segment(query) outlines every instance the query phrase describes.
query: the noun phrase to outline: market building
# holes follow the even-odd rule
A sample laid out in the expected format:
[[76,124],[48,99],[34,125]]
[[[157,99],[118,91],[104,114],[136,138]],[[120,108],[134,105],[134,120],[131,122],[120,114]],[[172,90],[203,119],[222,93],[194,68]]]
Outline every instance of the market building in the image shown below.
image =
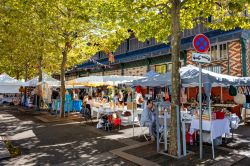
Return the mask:
[[[66,79],[69,80],[80,77],[95,75],[119,75],[140,76],[144,75],[148,71],[153,70],[159,73],[164,73],[171,70],[171,52],[170,44],[157,43],[155,39],[150,39],[144,42],[140,42],[133,36],[123,42],[114,53],[115,59],[115,63],[110,63],[107,56],[103,53],[99,52],[88,61],[75,67],[73,70],[67,71],[66,75]],[[192,52],[194,51],[192,44],[193,39],[196,34],[203,33],[210,39],[211,45],[209,53],[212,59],[212,63],[204,65],[204,68],[213,72],[237,76],[250,76],[250,31],[243,30],[238,28],[229,31],[215,30],[208,29],[202,25],[200,25],[195,28],[190,30],[186,30],[182,33],[181,46],[181,65],[184,66],[188,64],[196,65],[197,64],[191,61]]]

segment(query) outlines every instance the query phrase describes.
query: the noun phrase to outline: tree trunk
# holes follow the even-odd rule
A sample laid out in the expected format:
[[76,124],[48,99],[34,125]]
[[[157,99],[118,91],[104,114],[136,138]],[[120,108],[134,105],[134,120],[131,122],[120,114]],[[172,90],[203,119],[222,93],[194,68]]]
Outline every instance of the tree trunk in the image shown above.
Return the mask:
[[25,82],[28,80],[28,67],[29,67],[27,63],[25,66],[25,78],[24,76]]
[[20,71],[18,70],[16,70],[16,79],[19,80],[20,75]]
[[61,83],[61,99],[60,116],[61,118],[64,117],[64,111],[65,107],[64,109],[65,97],[65,90],[66,92],[65,85],[65,71],[67,59],[67,48],[65,48],[62,53],[63,57],[61,65],[61,77],[60,75]]
[[39,55],[38,62],[38,75],[39,79],[38,77],[38,82],[42,82],[42,78],[43,80],[42,75],[42,63],[43,59],[42,54],[40,57]]
[[172,155],[177,156],[178,149],[177,148],[177,117],[176,106],[179,106],[180,100],[180,75],[179,71],[180,65],[180,45],[181,39],[180,18],[180,14],[181,4],[180,0],[175,0],[172,2],[171,15],[171,35],[172,33],[171,40],[171,49],[172,54],[171,58],[172,64],[172,92],[171,113],[171,119],[170,138],[170,142],[169,153]]

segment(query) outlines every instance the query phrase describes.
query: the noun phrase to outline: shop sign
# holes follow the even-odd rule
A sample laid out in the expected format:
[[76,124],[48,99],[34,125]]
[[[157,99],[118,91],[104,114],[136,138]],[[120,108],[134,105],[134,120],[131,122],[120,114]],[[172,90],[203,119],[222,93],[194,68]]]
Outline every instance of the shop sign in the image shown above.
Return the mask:
[[211,56],[208,54],[194,53],[192,53],[192,61],[202,63],[210,63],[211,61]]

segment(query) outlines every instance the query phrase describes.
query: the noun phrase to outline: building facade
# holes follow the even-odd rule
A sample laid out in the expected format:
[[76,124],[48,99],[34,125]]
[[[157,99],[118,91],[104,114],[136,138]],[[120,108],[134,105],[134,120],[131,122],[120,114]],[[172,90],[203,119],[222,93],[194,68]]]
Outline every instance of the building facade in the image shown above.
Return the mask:
[[[108,58],[103,52],[99,52],[91,58],[95,61],[90,61],[77,66],[74,70],[68,71],[66,74],[66,79],[69,80],[79,77],[94,75],[119,75],[142,76],[147,72],[153,70],[159,73],[164,73],[171,70],[171,55],[170,44],[158,43],[154,39],[150,39],[144,42],[140,42],[133,36],[123,42],[114,53],[115,57],[115,63],[109,63]],[[206,69],[214,72],[236,76],[250,76],[250,31],[242,30],[238,28],[228,31],[206,29],[203,25],[198,25],[197,27],[191,30],[186,30],[182,33],[181,48],[181,57],[180,59],[182,66],[189,64],[196,65],[196,63],[191,61],[192,52],[194,52],[192,44],[193,39],[196,34],[203,33],[210,39],[211,45],[209,52],[212,59],[212,63],[202,66]]]

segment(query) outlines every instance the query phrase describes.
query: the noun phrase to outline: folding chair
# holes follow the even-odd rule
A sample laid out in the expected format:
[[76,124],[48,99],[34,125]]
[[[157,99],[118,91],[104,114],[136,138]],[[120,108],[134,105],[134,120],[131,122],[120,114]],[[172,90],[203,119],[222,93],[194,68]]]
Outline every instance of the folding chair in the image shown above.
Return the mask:
[[161,127],[159,129],[160,138],[159,139],[159,143],[164,143],[164,129],[165,128]]
[[140,128],[141,132],[140,133],[139,138],[143,135],[147,142],[148,141],[151,139],[151,138],[148,133],[148,129],[149,131],[148,127],[144,126],[141,125],[141,114],[138,114],[138,124]]

